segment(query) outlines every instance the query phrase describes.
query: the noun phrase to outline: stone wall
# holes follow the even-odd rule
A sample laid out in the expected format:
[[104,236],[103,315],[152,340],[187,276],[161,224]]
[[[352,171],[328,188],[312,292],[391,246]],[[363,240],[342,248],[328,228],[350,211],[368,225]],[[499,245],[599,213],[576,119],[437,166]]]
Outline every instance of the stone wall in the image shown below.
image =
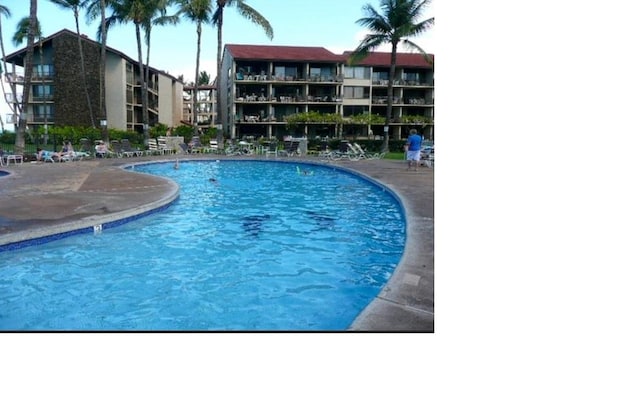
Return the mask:
[[[92,126],[82,75],[82,69],[80,63],[80,56],[77,37],[69,34],[63,34],[53,40],[53,61],[55,72],[55,123],[59,126],[69,125],[74,126]],[[100,46],[93,43],[82,41],[84,55],[86,78],[92,109],[94,126],[99,127],[99,72]]]

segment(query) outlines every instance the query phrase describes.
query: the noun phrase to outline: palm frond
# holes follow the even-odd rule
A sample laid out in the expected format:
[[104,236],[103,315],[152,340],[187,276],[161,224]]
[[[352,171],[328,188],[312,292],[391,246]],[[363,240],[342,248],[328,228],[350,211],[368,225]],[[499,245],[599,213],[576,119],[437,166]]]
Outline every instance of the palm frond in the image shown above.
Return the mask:
[[261,14],[256,10],[242,1],[239,1],[235,3],[239,13],[241,16],[247,19],[256,25],[260,26],[264,30],[266,35],[271,41],[273,38],[273,29],[268,20]]

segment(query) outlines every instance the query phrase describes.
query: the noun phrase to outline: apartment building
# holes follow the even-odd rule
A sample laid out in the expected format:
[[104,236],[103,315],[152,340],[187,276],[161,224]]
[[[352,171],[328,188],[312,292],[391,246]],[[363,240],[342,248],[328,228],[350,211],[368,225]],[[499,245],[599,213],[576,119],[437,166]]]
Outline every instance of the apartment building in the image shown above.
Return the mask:
[[[213,127],[215,123],[215,119],[216,112],[215,107],[216,89],[215,85],[198,85],[197,92],[195,96],[195,106],[197,109],[197,126],[204,130]],[[196,88],[192,85],[183,87],[183,108],[182,119],[183,123],[193,125],[193,121],[194,93],[196,93]]]
[[[347,66],[348,53],[337,55],[322,47],[275,46],[229,44],[224,47],[221,78],[221,116],[224,132],[232,138],[300,136],[330,138],[378,138],[384,135],[388,81],[393,80],[392,120],[389,126],[390,139],[405,137],[409,129],[416,128],[428,139],[434,139],[434,68],[420,54],[398,53],[395,76],[390,76],[390,53],[374,52],[355,66]],[[305,122],[293,124],[286,122],[291,115],[305,113],[310,117]]]
[[[81,40],[83,48],[86,79],[91,105],[91,112],[88,105],[81,68],[77,33],[64,29],[36,43],[34,48],[32,85],[26,113],[28,129],[34,129],[46,125],[92,126],[99,126],[101,118],[99,107],[100,103],[99,82],[100,44],[82,35]],[[143,132],[141,72],[137,61],[108,46],[105,75],[106,119],[107,128]],[[179,124],[182,117],[182,83],[168,73],[149,67],[149,83],[147,88],[149,119],[150,126],[162,123],[172,127]],[[26,47],[5,57],[9,70],[5,75],[5,80],[16,89],[16,99],[7,87],[5,96],[7,100],[14,103],[22,101]],[[6,116],[6,122],[17,124],[19,116],[11,114]]]

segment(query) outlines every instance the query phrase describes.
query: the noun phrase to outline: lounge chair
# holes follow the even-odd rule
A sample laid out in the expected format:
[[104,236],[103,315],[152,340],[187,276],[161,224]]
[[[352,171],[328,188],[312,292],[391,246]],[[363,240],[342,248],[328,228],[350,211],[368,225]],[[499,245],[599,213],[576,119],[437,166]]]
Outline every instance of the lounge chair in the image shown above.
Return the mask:
[[46,150],[43,150],[42,155],[42,159],[44,163],[49,162],[54,163],[57,161],[61,161],[60,158],[57,153]]
[[171,154],[173,153],[173,149],[169,148],[167,144],[167,137],[165,136],[161,136],[157,138],[158,150],[163,154]]
[[138,156],[142,156],[143,152],[137,149],[132,149],[131,144],[128,139],[122,139],[121,142],[121,146],[123,155],[127,157]]
[[93,145],[92,147],[91,141],[87,138],[81,138],[80,141],[80,151],[88,154],[92,156],[95,151],[95,149]]
[[299,146],[299,142],[297,141],[292,140],[290,141],[285,141],[285,147],[284,152],[285,150],[286,155],[290,157],[296,155],[300,155],[298,148]]
[[277,158],[278,154],[278,142],[276,141],[272,141],[271,143],[270,141],[268,148],[265,152],[265,155],[268,157],[270,153],[271,154],[275,155]]
[[208,152],[217,153],[219,149],[218,143],[217,140],[213,139],[209,141],[209,145]]
[[434,166],[435,158],[434,150],[433,148],[429,148],[427,149],[423,149],[421,152],[421,159],[420,161],[421,165],[426,166],[430,168]]
[[111,140],[110,143],[112,150],[113,154],[118,158],[122,158],[124,154],[123,152],[122,145],[118,140]]
[[155,138],[150,138],[148,144],[148,150],[146,150],[146,154],[149,155],[155,155],[162,154],[162,150],[160,150],[158,146],[157,141]]
[[178,144],[180,148],[183,152],[183,153],[188,154],[190,153],[190,150],[188,145],[184,143],[180,143]]
[[90,158],[90,154],[83,151],[72,151],[60,157],[60,161],[81,161],[85,159],[86,158]]
[[203,146],[200,140],[200,136],[193,136],[191,140],[188,145],[190,154],[191,153],[199,153],[203,152]]
[[381,153],[369,152],[362,148],[358,143],[353,143],[353,148],[366,159],[379,159],[383,157],[385,153]]

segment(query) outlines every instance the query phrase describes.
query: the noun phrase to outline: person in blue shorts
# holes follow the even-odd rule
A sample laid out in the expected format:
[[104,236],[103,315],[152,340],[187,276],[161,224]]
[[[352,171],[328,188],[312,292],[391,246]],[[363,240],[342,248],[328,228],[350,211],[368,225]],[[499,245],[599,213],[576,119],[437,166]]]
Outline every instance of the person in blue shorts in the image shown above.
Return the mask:
[[416,129],[411,129],[405,145],[406,153],[406,158],[408,162],[408,166],[407,170],[410,170],[413,163],[415,171],[417,171],[418,164],[421,156],[420,152],[422,144],[422,137],[417,133]]

